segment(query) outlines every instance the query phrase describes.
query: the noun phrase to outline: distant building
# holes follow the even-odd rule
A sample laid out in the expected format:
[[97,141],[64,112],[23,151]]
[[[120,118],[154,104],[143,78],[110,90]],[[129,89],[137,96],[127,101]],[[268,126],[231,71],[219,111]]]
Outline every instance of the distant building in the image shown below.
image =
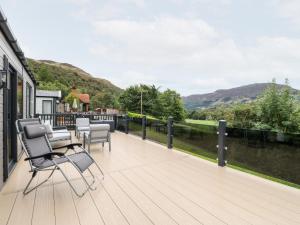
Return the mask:
[[[71,95],[75,97],[80,102],[78,102],[79,104],[75,109],[71,106],[73,105],[68,105],[68,108],[71,108],[76,111],[84,112],[88,112],[90,107],[89,108],[90,102],[90,98],[89,94],[81,93],[80,92],[76,87],[75,84],[72,88],[71,93]],[[66,107],[65,108],[66,110]]]
[[95,111],[96,112],[103,114],[118,114],[120,113],[118,109],[104,108],[96,108]]
[[90,100],[90,96],[87,94],[79,94],[78,99],[79,97],[80,105],[80,111],[84,112],[88,112],[89,110]]
[[53,114],[57,112],[60,112],[59,108],[59,104],[62,96],[61,91],[57,91],[41,90],[37,90],[36,93],[36,113],[39,114]]

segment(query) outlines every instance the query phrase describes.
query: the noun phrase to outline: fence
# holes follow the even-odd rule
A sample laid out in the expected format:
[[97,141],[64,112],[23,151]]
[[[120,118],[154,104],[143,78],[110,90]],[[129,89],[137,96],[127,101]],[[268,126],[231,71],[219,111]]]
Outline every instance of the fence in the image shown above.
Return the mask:
[[267,175],[295,183],[300,185],[300,134],[285,134],[268,131],[242,129],[226,127],[226,121],[219,121],[219,127],[214,126],[172,122],[172,117],[168,121],[154,120],[147,120],[145,118],[131,118],[127,116],[123,116],[117,118],[117,129],[124,132],[139,136],[144,139],[148,139],[153,141],[158,142],[171,148],[175,147],[192,153],[210,158],[218,161],[218,166],[226,166],[226,163],[248,169]]
[[49,121],[52,126],[65,126],[70,129],[74,129],[76,124],[76,118],[88,118],[91,120],[114,120],[116,125],[116,121],[117,115],[115,114],[106,114],[86,113],[58,113],[56,114],[37,114],[36,117],[40,118],[42,122]]
[[300,134],[292,134],[258,130],[252,130],[233,128],[227,128],[228,135],[226,138],[226,144],[229,148],[226,152],[226,156],[228,163],[259,172],[268,175],[295,183],[300,184]]

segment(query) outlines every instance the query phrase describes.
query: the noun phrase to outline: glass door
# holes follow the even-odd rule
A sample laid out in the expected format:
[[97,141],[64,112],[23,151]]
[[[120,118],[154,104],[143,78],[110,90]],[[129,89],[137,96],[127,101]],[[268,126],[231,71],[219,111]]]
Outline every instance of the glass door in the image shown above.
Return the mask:
[[3,110],[4,110],[3,114],[4,118],[3,122],[4,128],[3,126],[4,132],[3,131],[4,138],[4,175],[4,179],[7,179],[9,174],[14,166],[17,160],[17,147],[16,132],[14,122],[16,119],[16,73],[12,70],[10,70],[7,77],[7,82],[6,86],[3,91],[4,97],[4,105]]

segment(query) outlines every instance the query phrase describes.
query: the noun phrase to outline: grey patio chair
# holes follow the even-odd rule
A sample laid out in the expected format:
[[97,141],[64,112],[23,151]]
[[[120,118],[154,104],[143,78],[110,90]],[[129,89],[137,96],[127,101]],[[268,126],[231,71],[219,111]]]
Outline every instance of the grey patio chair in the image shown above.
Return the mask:
[[84,132],[84,147],[87,143],[88,145],[88,150],[90,153],[90,145],[94,143],[102,143],[103,148],[105,143],[107,142],[109,145],[109,151],[111,151],[111,142],[110,129],[110,125],[108,124],[91,124],[90,127],[90,131],[88,131]]
[[[39,119],[22,119],[16,121],[16,125],[18,136],[27,156],[28,157],[24,160],[29,162],[31,168],[32,176],[23,192],[24,196],[37,188],[47,181],[53,175],[54,171],[59,170],[69,184],[72,189],[78,197],[82,197],[88,190],[95,190],[94,183],[95,185],[96,178],[90,169],[90,166],[94,164],[98,168],[104,179],[104,174],[99,166],[85,149],[81,147],[81,143],[75,143],[63,146],[52,148],[46,134],[46,129],[44,125],[39,124]],[[71,163],[78,172],[86,185],[86,189],[81,193],[79,193],[70,181],[68,177],[62,169],[60,165],[64,163]],[[51,171],[50,175],[45,180],[28,190],[29,187],[36,174],[42,171]],[[60,152],[54,152],[52,150],[66,148],[68,150],[73,150],[74,154],[68,154]],[[88,182],[83,173],[87,170],[92,175],[92,181]],[[80,151],[74,148],[79,147]]]
[[50,123],[46,121],[44,124],[46,128],[48,138],[49,138],[50,143],[54,143],[62,141],[70,141],[71,144],[72,142],[72,136],[70,131],[68,131],[66,127],[54,127],[54,129]]
[[85,132],[85,131],[89,131],[90,127],[90,123],[89,118],[76,118],[75,134],[78,139],[80,139],[81,134]]

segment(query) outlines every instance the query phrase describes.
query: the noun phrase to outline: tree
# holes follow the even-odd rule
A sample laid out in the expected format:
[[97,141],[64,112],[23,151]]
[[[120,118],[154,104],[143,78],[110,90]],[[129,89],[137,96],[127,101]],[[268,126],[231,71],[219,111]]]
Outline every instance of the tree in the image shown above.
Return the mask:
[[38,79],[39,81],[50,82],[54,80],[52,75],[53,74],[49,73],[49,71],[45,65],[42,65],[40,69],[37,73]]
[[175,121],[182,121],[185,117],[186,113],[184,109],[183,103],[180,95],[175,91],[168,89],[159,95],[159,100],[161,108],[161,113],[160,117],[164,119],[166,119],[170,116],[172,116],[173,117]]
[[291,93],[291,89],[288,83],[287,79],[285,84],[286,84],[284,88],[278,88],[274,79],[270,86],[262,95],[259,99],[257,103],[257,112],[259,119],[262,124],[265,124],[271,128],[278,130],[282,132],[296,132],[299,128],[299,117],[298,110],[294,96]]
[[159,88],[155,87],[155,85],[133,85],[135,86],[131,86],[124,91],[119,98],[120,105],[123,110],[125,111],[129,111],[137,113],[141,113],[141,100],[142,102],[142,108],[143,114],[147,114],[155,116],[158,114],[157,109],[159,92]]
[[118,108],[118,103],[116,97],[111,93],[99,93],[97,94],[91,98],[91,105],[92,109],[103,108]]
[[79,107],[79,98],[75,96],[71,93],[69,94],[67,94],[69,95],[65,97],[65,102],[66,102],[72,107],[74,100],[75,98],[78,104]]
[[124,91],[119,98],[119,102],[122,110],[137,113],[141,113],[141,98],[142,100],[142,108],[143,114],[150,115],[158,118],[165,119],[170,116],[173,116],[175,120],[181,121],[185,116],[185,112],[183,104],[180,95],[174,91],[170,90],[169,89],[162,93],[159,90],[155,85],[135,85],[131,86]]
[[62,97],[63,97],[67,96],[70,90],[68,87],[57,81],[47,82],[40,81],[39,84],[38,88],[42,90],[57,90],[55,91],[60,90],[62,93]]
[[139,86],[135,85],[136,86],[131,86],[128,88],[120,95],[119,100],[120,105],[122,110],[127,111],[125,112],[130,111],[138,113],[140,112],[140,90]]
[[257,117],[255,109],[255,104],[251,103],[246,103],[248,104],[237,104],[233,107],[232,108],[232,112],[233,118],[231,122],[234,127],[245,128],[252,128],[257,120]]

